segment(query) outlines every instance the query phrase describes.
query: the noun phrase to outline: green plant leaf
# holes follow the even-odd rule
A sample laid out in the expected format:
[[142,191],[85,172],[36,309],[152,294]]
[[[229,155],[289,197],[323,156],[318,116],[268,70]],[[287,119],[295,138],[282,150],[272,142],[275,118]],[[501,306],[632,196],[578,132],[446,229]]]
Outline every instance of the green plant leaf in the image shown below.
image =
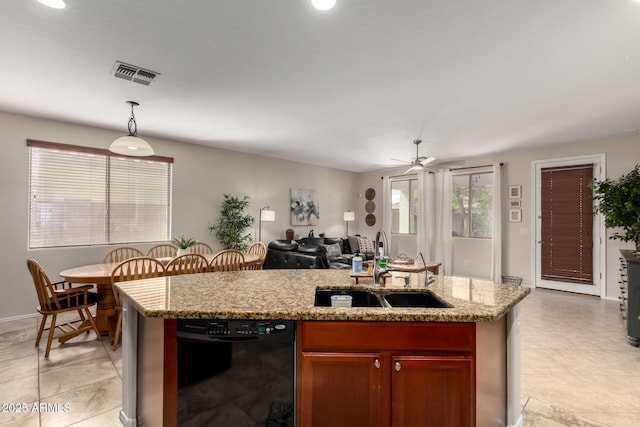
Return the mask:
[[634,169],[617,180],[606,179],[599,181],[594,179],[591,184],[594,191],[594,199],[597,203],[593,213],[601,213],[605,219],[604,223],[607,228],[621,228],[622,231],[617,230],[610,235],[610,239],[635,242],[637,247],[640,245],[640,165],[636,165]]
[[248,196],[245,196],[241,199],[235,196],[228,194],[224,194],[224,199],[220,209],[220,214],[215,225],[209,225],[209,232],[215,231],[216,238],[225,249],[235,249],[243,252],[247,250],[252,240],[252,235],[245,232],[254,223],[254,219],[251,215],[243,213],[249,206]]
[[181,249],[186,249],[196,244],[196,240],[195,240],[191,238],[183,236],[185,235],[181,235],[177,238],[173,238],[172,242]]

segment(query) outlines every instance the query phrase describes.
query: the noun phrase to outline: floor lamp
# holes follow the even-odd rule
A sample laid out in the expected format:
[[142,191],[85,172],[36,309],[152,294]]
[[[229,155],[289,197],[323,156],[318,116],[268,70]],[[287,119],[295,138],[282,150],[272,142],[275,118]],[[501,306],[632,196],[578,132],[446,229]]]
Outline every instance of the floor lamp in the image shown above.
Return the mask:
[[351,211],[345,211],[343,215],[344,220],[346,223],[346,236],[348,236],[348,223],[355,220],[355,212]]
[[267,222],[271,222],[275,221],[275,212],[274,210],[270,210],[270,206],[265,206],[265,207],[259,209],[259,237],[258,241],[261,241],[261,229],[262,223],[263,221]]

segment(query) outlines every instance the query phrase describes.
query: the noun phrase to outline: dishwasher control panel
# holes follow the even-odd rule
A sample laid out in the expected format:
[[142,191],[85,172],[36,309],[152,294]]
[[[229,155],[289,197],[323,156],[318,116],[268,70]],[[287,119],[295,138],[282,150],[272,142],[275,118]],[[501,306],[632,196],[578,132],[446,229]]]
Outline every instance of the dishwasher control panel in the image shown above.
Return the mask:
[[178,335],[205,335],[211,338],[257,337],[264,337],[272,335],[287,334],[294,329],[294,321],[278,321],[236,320],[187,319],[182,319],[178,321]]

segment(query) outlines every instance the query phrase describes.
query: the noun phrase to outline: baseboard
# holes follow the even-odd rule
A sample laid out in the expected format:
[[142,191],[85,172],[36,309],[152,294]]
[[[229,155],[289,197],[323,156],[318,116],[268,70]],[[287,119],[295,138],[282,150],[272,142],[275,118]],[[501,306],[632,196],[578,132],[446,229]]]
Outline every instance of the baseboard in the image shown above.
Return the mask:
[[31,314],[27,314],[16,316],[8,317],[4,318],[0,318],[0,322],[7,322],[25,319],[30,318],[35,318],[41,315],[38,313],[29,313]]
[[520,414],[517,420],[514,424],[509,424],[505,427],[523,427],[524,425],[524,420],[522,414]]
[[130,418],[125,414],[123,410],[121,410],[119,414],[119,419],[124,426],[127,427],[136,427],[137,425],[137,420],[134,418]]

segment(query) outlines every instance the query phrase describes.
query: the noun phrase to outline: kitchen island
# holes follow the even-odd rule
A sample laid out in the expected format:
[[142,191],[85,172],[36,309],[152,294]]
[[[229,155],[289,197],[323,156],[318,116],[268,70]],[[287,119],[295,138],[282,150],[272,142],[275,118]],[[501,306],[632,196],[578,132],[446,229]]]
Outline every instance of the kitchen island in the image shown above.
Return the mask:
[[[367,396],[356,396],[355,402],[365,402],[358,408],[349,403],[353,410],[368,415],[361,425],[386,425],[424,419],[425,413],[407,414],[408,409],[425,407],[426,401],[414,393],[405,393],[437,378],[438,390],[427,390],[430,402],[457,402],[455,408],[443,408],[438,412],[462,413],[462,425],[516,425],[520,423],[518,304],[529,292],[528,288],[494,284],[487,281],[459,277],[433,276],[435,280],[425,289],[425,275],[401,273],[387,280],[385,288],[374,288],[365,282],[356,287],[346,270],[258,270],[178,276],[119,283],[117,287],[123,298],[123,407],[120,418],[125,425],[177,425],[177,348],[176,329],[177,319],[229,319],[296,320],[298,327],[296,405],[298,426],[321,425],[327,415],[323,409],[335,402],[335,396],[328,395],[323,376],[339,372],[338,380],[365,372],[369,379],[362,390],[368,391]],[[380,291],[429,292],[447,308],[377,307],[359,307],[339,308],[313,306],[317,288],[338,288]],[[355,371],[345,370],[344,358],[358,361]],[[349,381],[343,381],[343,387],[350,387]],[[402,395],[407,397],[402,401],[396,400]]]

